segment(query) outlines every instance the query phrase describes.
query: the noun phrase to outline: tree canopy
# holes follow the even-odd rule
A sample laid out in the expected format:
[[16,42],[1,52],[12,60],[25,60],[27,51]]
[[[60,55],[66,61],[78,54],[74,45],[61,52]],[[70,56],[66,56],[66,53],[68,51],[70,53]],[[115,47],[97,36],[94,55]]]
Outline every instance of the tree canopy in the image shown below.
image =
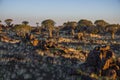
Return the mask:
[[115,33],[116,33],[119,26],[118,24],[110,24],[106,26],[106,31],[110,33],[111,34],[111,38],[114,39],[115,37]]
[[88,28],[94,26],[92,22],[92,21],[85,19],[80,19],[82,20],[78,21],[78,26],[77,24],[76,30],[79,32],[84,31],[84,32],[88,30]]
[[26,32],[27,33],[30,33],[31,31],[31,27],[27,25],[22,25],[24,24],[20,25],[22,24],[18,25],[14,25],[16,26],[12,29],[15,33],[16,31],[16,34],[20,36],[25,37]]
[[9,28],[11,26],[11,22],[14,20],[11,19],[6,19],[5,22]]
[[30,23],[27,21],[23,21],[22,24],[27,25]]
[[97,30],[98,28],[98,32],[101,33],[105,33],[105,29],[108,24],[109,23],[104,20],[96,20],[94,23]]
[[73,21],[70,22],[68,21],[69,22],[62,24],[66,27],[68,27],[66,28],[71,30],[71,34],[74,35],[74,29],[76,28],[77,24],[77,22]]
[[96,20],[94,23],[96,26],[103,27],[107,26],[108,24],[106,21],[102,20]]
[[55,22],[53,20],[49,19],[46,20],[45,20],[41,23],[42,25],[42,27],[46,28],[49,32],[49,37],[52,37],[52,32],[54,28]]
[[78,21],[78,26],[83,27],[81,26],[89,27],[93,26],[93,25],[92,21],[85,19],[80,19],[82,20]]

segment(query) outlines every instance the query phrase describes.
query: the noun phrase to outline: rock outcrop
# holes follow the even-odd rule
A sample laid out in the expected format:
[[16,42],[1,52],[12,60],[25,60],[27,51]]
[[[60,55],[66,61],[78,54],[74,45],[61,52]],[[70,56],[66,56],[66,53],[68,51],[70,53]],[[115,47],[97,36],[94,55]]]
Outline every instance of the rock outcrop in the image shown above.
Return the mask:
[[84,72],[85,72],[90,75],[93,74],[93,73],[98,75],[99,76],[104,76],[109,77],[109,79],[115,80],[118,76],[119,78],[119,69],[120,71],[119,67],[120,69],[119,64],[119,58],[117,61],[117,65],[115,59],[116,59],[115,54],[110,48],[109,46],[98,46],[93,49],[95,50],[90,51],[89,55],[88,56],[86,61],[84,61],[86,62],[80,65],[80,69]]

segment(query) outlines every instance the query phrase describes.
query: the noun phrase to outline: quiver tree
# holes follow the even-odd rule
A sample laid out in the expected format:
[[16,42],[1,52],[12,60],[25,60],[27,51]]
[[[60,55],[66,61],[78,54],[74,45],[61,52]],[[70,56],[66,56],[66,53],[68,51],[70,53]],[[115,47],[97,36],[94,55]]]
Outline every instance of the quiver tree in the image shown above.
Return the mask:
[[24,25],[28,25],[30,23],[27,21],[23,21],[22,24]]
[[92,21],[84,19],[80,19],[82,20],[78,21],[78,26],[82,27],[83,26],[89,27],[93,26],[93,25]]
[[39,26],[39,22],[36,22],[37,27],[35,29],[36,32],[41,33],[41,30]]
[[9,28],[10,27],[13,26],[11,24],[13,20],[11,19],[6,19],[5,22]]
[[111,39],[115,39],[115,34],[117,31],[119,25],[115,24],[111,24],[106,26],[106,31],[110,33],[111,35]]
[[103,32],[101,33],[105,32],[105,28],[108,24],[106,21],[102,20],[96,20],[94,23],[96,27],[99,31],[99,32]]
[[74,31],[77,25],[77,22],[73,21],[69,22],[62,24],[69,29],[70,29],[72,35],[74,36],[75,32],[76,31]]
[[53,37],[52,33],[54,28],[55,22],[53,20],[49,19],[46,19],[48,20],[44,20],[41,24],[42,24],[42,27],[46,28],[48,31],[49,37],[52,38]]
[[22,37],[23,38],[27,37],[26,36],[26,34],[30,34],[31,32],[31,27],[28,25],[14,25],[16,26],[12,29],[17,35]]
[[78,21],[78,26],[77,24],[76,30],[79,32],[83,32],[83,33],[85,37],[85,32],[88,32],[86,31],[91,32],[89,31],[88,31],[93,25],[92,21],[84,19],[80,19],[82,20]]
[[37,27],[39,27],[39,22],[36,22]]

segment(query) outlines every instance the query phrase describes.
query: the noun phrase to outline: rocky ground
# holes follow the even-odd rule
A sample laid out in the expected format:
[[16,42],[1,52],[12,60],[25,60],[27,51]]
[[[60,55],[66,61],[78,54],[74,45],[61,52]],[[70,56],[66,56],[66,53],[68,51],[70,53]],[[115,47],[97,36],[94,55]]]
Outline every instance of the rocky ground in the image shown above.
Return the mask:
[[[0,80],[103,80],[103,78],[99,78],[92,75],[89,75],[85,73],[80,71],[79,68],[82,63],[84,63],[90,50],[93,50],[93,47],[97,45],[98,44],[96,44],[92,46],[89,44],[84,44],[86,45],[80,43],[81,46],[75,47],[70,45],[75,45],[75,46],[77,45],[71,42],[69,44],[65,42],[59,42],[60,45],[59,46],[50,48],[43,50],[41,48],[32,46],[33,45],[27,45],[27,44],[23,42],[18,43],[14,43],[2,42],[1,40],[0,45]],[[118,56],[119,54],[120,45],[114,44],[116,45],[111,45],[111,48],[116,52]],[[81,73],[74,75],[72,75],[73,72],[74,74],[74,70],[76,70]],[[84,51],[81,50],[85,49],[84,50]],[[85,51],[86,50],[88,51]]]
[[41,51],[40,49],[36,49],[32,46],[27,46],[23,43],[19,44],[14,44],[2,42],[0,42],[0,80],[71,80],[72,78],[73,77],[69,75],[72,69],[72,68],[76,68],[76,64],[74,63],[78,63],[81,61],[79,60],[73,60],[69,58],[65,58],[64,56],[51,56],[51,54],[49,50],[47,51]]

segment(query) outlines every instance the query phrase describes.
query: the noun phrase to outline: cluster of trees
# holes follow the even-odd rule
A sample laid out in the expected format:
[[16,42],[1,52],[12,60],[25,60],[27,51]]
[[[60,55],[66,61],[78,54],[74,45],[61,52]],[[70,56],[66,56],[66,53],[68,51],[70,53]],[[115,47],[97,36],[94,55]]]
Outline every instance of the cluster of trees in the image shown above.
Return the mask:
[[113,39],[115,38],[115,33],[120,29],[120,25],[118,24],[110,24],[107,22],[103,20],[96,20],[93,24],[92,21],[85,19],[81,19],[80,21],[76,22],[75,21],[64,23],[64,29],[69,29],[71,32],[73,36],[74,31],[79,32],[87,33],[85,32],[89,33],[100,34],[104,34],[109,33],[113,36],[110,37]]
[[[75,21],[70,21],[63,23],[63,26],[61,30],[69,30],[72,36],[73,34],[74,36],[75,32],[80,32],[87,33],[85,32],[89,33],[104,34],[109,32],[112,36],[111,37],[113,40],[115,36],[115,34],[118,30],[119,28],[120,30],[120,25],[118,24],[110,24],[107,22],[103,20],[96,20],[93,24],[92,21],[85,19],[81,19],[81,20],[77,22]],[[16,25],[11,24],[13,20],[11,19],[6,19],[4,22],[6,23],[6,27],[14,27],[13,29],[18,33],[25,33],[23,34],[30,32],[31,30],[30,26],[31,27],[32,26],[27,25],[30,23],[27,21],[23,21],[22,24]],[[49,37],[53,37],[53,31],[55,28],[55,21],[52,20],[52,19],[48,19],[41,22],[41,27],[47,30],[49,35]],[[37,27],[39,27],[39,22],[36,22]],[[1,19],[0,22],[1,23]],[[61,28],[60,26],[59,28]],[[1,27],[1,24],[0,25]]]

